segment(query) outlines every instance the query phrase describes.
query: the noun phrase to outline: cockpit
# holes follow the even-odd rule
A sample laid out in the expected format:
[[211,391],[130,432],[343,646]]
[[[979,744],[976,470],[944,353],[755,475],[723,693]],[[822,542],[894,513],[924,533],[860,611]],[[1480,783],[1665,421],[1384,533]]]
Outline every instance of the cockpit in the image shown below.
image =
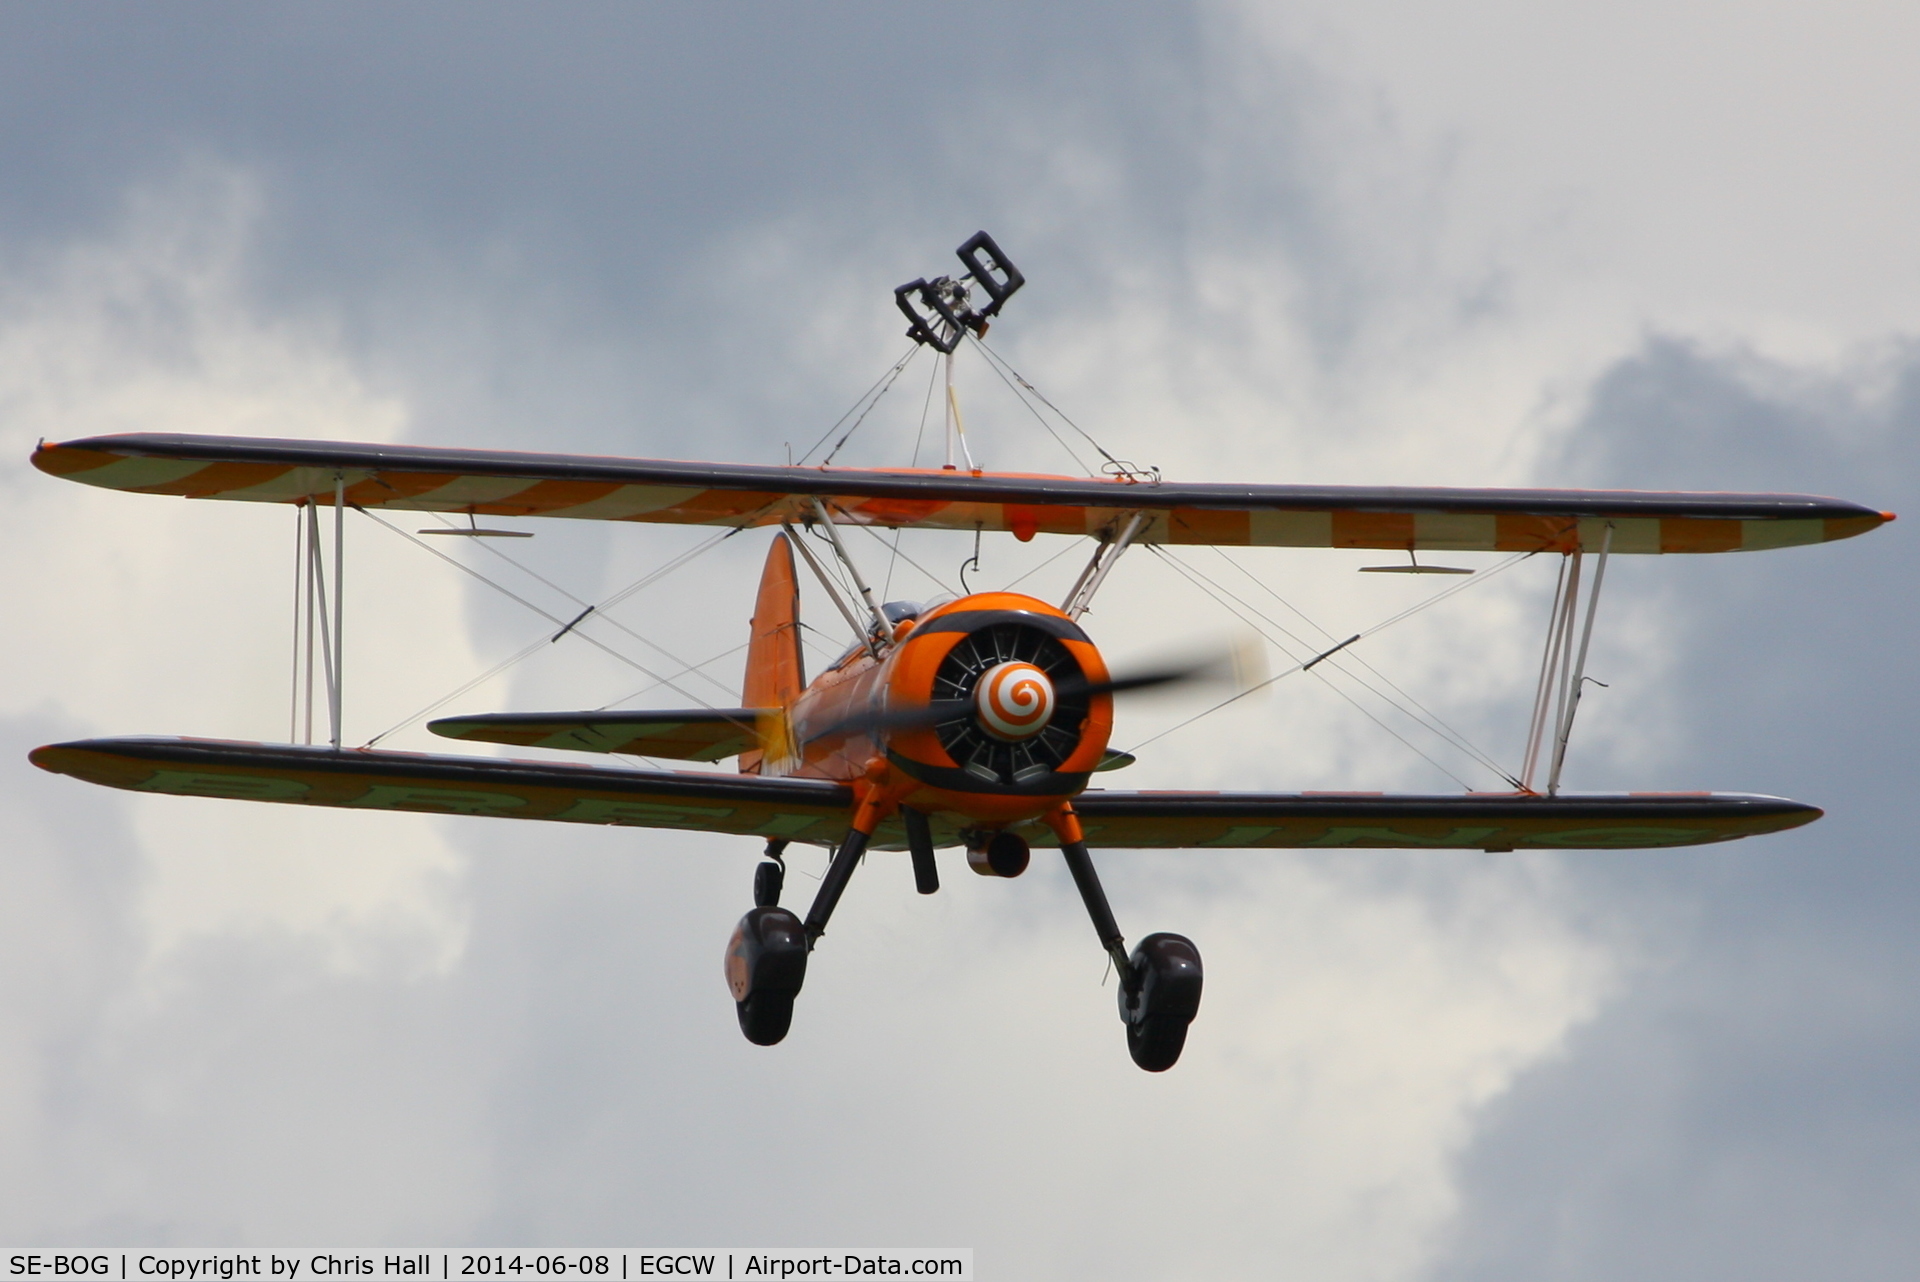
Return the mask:
[[[880,612],[887,622],[892,636],[897,639],[905,634],[902,625],[917,620],[928,607],[921,602],[898,600],[885,603],[880,608]],[[826,670],[831,671],[840,669],[867,649],[866,640],[853,642]]]

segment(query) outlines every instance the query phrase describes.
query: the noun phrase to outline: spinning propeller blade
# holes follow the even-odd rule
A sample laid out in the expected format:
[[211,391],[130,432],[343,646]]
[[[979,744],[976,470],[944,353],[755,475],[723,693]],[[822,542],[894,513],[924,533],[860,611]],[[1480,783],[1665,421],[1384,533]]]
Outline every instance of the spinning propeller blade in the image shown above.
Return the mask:
[[[1202,660],[1146,669],[1100,682],[1064,681],[1055,686],[1056,697],[1068,699],[1129,692],[1223,678],[1236,669],[1235,655],[1217,654]],[[932,726],[975,714],[975,702],[970,698],[938,700],[922,705],[870,710],[849,716],[809,736],[812,740],[838,734],[872,733]]]

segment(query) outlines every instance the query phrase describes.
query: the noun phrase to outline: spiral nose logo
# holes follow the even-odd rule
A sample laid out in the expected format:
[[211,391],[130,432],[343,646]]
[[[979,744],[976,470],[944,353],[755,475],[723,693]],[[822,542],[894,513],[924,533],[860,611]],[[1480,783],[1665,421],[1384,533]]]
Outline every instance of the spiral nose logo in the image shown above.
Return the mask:
[[1045,672],[1031,663],[1010,661],[1000,663],[983,674],[975,688],[974,701],[979,722],[989,734],[1006,741],[1023,740],[1037,734],[1047,726],[1055,708],[1055,690]]

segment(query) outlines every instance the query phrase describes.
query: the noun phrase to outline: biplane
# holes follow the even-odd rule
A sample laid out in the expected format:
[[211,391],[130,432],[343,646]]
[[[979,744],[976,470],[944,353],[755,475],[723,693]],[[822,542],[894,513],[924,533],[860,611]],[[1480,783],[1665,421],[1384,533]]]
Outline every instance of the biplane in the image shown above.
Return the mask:
[[[950,389],[947,466],[890,470],[813,465],[768,466],[187,435],[128,434],[40,444],[31,462],[49,476],[130,493],[291,505],[300,511],[308,578],[308,634],[320,627],[332,741],[276,744],[175,737],[97,738],[40,747],[34,764],[88,782],[148,793],[710,832],[765,842],[752,899],[725,949],[725,975],[745,1037],[766,1046],[785,1038],[809,960],[868,851],[906,851],[919,894],[939,890],[936,849],[963,846],[970,869],[993,878],[1021,876],[1035,848],[1058,848],[1117,977],[1118,1006],[1132,1060],[1150,1072],[1175,1064],[1200,1005],[1204,968],[1192,940],[1162,931],[1128,947],[1094,867],[1094,849],[1407,847],[1501,851],[1680,847],[1781,831],[1819,818],[1816,807],[1767,795],[1686,792],[1571,794],[1558,784],[1608,557],[1761,551],[1852,538],[1893,517],[1852,503],[1807,495],[1178,483],[1132,467],[1093,477],[1003,473],[973,467]],[[1556,554],[1563,560],[1536,695],[1526,771],[1508,791],[1437,794],[1131,791],[1092,786],[1095,775],[1131,760],[1110,747],[1116,695],[1193,676],[1191,667],[1114,674],[1081,619],[1129,547],[1368,548],[1407,556],[1413,572],[1463,572],[1419,563],[1420,552]],[[650,769],[345,747],[340,737],[340,527],[347,511],[444,513],[485,537],[479,518],[542,518],[700,525],[771,534],[752,612],[740,705],[653,711],[506,712],[440,718],[429,729],[454,740],[703,763],[736,762],[736,770]],[[1010,591],[976,591],[933,605],[877,599],[838,532],[853,525],[1090,540],[1086,569],[1058,604]],[[983,232],[960,248],[965,275],[912,282],[895,292],[915,343],[952,360],[1024,280]],[[800,640],[801,567],[814,575],[853,633],[848,650],[809,681]],[[827,869],[803,917],[782,904],[786,849],[795,842],[830,851]],[[320,511],[332,510],[335,588],[328,609]],[[1580,625],[1581,563],[1594,566]],[[1349,642],[1295,665],[1310,669]]]

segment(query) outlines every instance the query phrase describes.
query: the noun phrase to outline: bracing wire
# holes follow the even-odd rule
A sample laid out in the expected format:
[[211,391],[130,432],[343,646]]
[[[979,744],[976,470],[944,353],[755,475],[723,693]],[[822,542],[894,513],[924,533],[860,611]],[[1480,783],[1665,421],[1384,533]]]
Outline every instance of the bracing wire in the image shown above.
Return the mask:
[[[660,687],[658,682],[652,682],[599,706],[596,711],[609,710]],[[686,671],[702,670],[748,649],[751,645],[751,640],[735,646],[691,667]],[[675,672],[675,677],[684,674]]]
[[813,655],[822,662],[831,662],[841,654],[845,647],[835,648],[837,643],[831,640],[826,633],[803,620],[796,620],[803,646],[809,646]]
[[1010,590],[1015,586],[1038,573],[1069,553],[1079,549],[1085,539],[1075,539],[1067,542],[1060,550],[1037,565],[1032,567],[1006,585],[1004,590]]
[[[1057,416],[1099,454],[1114,474],[1126,476],[1137,475],[1140,470],[1130,463],[1119,459],[1102,446],[1095,438],[1055,405],[1003,357],[988,346],[983,339],[970,335],[970,339],[989,359],[997,367],[1004,367],[1003,378],[1009,377]],[[1074,455],[1077,464],[1080,460]]]
[[822,460],[821,467],[831,464],[834,458],[863,424],[868,416],[903,372],[913,355],[917,354],[917,345],[915,352],[911,352],[895,368],[885,384],[861,412],[852,425]]
[[[1239,692],[1134,746],[1129,751],[1136,755],[1141,748],[1220,710],[1246,696],[1273,685],[1286,677],[1311,670],[1325,655],[1306,660],[1296,660],[1294,666],[1246,690]],[[1467,781],[1381,720],[1378,716],[1322,675],[1322,679],[1329,689],[1410,750],[1464,788],[1472,787]],[[1182,573],[1191,583],[1232,613],[1266,635],[1255,623],[1202,583],[1196,576]],[[1277,641],[1273,643],[1291,658],[1296,657]],[[1185,567],[1168,559],[1177,571],[1185,571]],[[1354,640],[1360,639],[1365,634],[1357,634]],[[1161,549],[1154,547],[1153,552],[1160,553]]]
[[[1015,373],[1009,376],[1010,366],[1004,369],[996,354],[986,347],[976,336],[973,341],[987,358],[989,367],[1013,393],[1022,405],[1073,460],[1074,464],[1089,476],[1096,476],[1097,472],[1089,466],[1033,405],[1022,391],[1023,387],[1035,396],[1040,396],[1026,381]],[[1101,449],[1096,442],[1095,449]],[[1105,450],[1099,451],[1105,456]]]
[[[1357,652],[1344,656],[1363,667],[1435,723],[1457,737],[1462,745],[1510,781],[1514,779],[1509,772],[1499,769],[1491,756],[1474,747],[1464,734],[1454,730],[1444,719]],[[1216,545],[1212,549],[1225,562],[1308,625],[1331,641],[1334,636]],[[1536,554],[1529,552],[1518,554],[1480,573],[1480,582]],[[1464,590],[1469,581],[1463,580],[1449,587],[1448,592]]]
[[850,418],[854,418],[854,422],[833,446],[819,466],[826,466],[859,428],[869,414],[919,352],[921,346],[914,342],[854,403],[796,462],[796,466],[803,465]]
[[[1531,553],[1519,553],[1470,580],[1452,586],[1369,627],[1334,648],[1343,651],[1354,642],[1374,635],[1480,581],[1487,579],[1528,557]],[[1285,633],[1299,645],[1302,640],[1244,601],[1169,555],[1160,547],[1149,545],[1151,549],[1198,588],[1258,631],[1265,631],[1230,604],[1228,598]],[[1325,651],[1288,669],[1142,741],[1129,751],[1134,752],[1284,678],[1313,668],[1332,655],[1333,651]],[[1515,783],[1512,775],[1459,736],[1414,715],[1352,673],[1341,669],[1352,679],[1458,749],[1473,757],[1477,763],[1510,783]],[[1408,740],[1329,680],[1322,678],[1333,691],[1427,762],[1465,787],[1467,782]],[[1269,635],[1269,639],[1291,658],[1296,658],[1287,647]]]
[[[1479,748],[1463,733],[1455,729],[1442,718],[1403,690],[1356,653],[1345,650],[1351,640],[1335,648],[1343,652],[1340,659],[1334,661],[1332,666],[1373,695],[1515,786],[1521,786],[1511,772],[1504,769],[1492,755]],[[1357,635],[1354,640],[1370,635],[1442,600],[1468,586],[1473,580],[1457,583],[1361,634]],[[1418,709],[1417,713],[1398,703],[1393,697],[1370,683],[1367,679],[1344,666],[1347,659],[1358,662]],[[1482,582],[1532,555],[1526,552],[1512,556],[1483,572],[1477,581]],[[1209,583],[1264,619],[1275,622],[1248,602],[1208,578]],[[1315,623],[1315,628],[1331,639],[1333,634],[1325,632]],[[1301,639],[1288,632],[1288,636],[1303,644]],[[1333,651],[1328,651],[1322,657],[1331,658]]]
[[528,646],[440,698],[402,719],[365,742],[362,748],[371,748],[389,736],[442,708],[447,704],[488,682],[542,649],[549,643],[544,630]]
[[[591,615],[663,655],[674,663],[683,665],[683,671],[696,671],[698,665],[690,665],[682,658],[613,617],[607,611],[644,588],[658,581],[739,532],[742,527],[732,527],[720,532],[672,558],[667,562],[598,604],[583,599],[492,545],[481,540],[482,549],[504,561],[583,609],[569,621],[564,630],[570,632]],[[726,686],[704,673],[697,674],[726,691]],[[443,514],[437,514],[447,524],[459,528]]]
[[[895,556],[904,561],[942,589],[948,591],[953,591],[952,587],[937,575],[897,548],[900,529],[896,528],[894,532],[895,538],[891,547]],[[889,547],[887,539],[871,526],[861,525],[856,527],[866,532],[884,547]],[[890,586],[891,571],[890,567],[888,581]]]
[[[926,426],[935,389],[938,385],[941,368],[939,362],[935,362],[932,366],[909,466],[917,469],[919,455],[924,438]],[[886,598],[890,591],[890,586],[899,556],[899,545],[904,531],[903,527],[895,527],[892,545],[892,551],[883,583],[882,598]]]
[[[534,613],[561,627],[563,634],[569,631],[568,621],[553,614],[472,568],[431,546],[366,509],[358,509],[382,527],[492,588]],[[572,633],[617,661],[637,670],[705,708],[713,709],[714,705],[637,660],[616,650],[582,630]]]
[[[1333,666],[1372,694],[1500,776],[1518,784],[1512,775],[1498,764],[1497,760],[1474,744],[1465,734],[1455,729],[1441,717],[1402,689],[1356,653],[1343,653]],[[1187,566],[1168,550],[1159,549],[1164,558],[1207,583],[1302,646],[1311,645],[1238,595],[1194,567]],[[1417,713],[1399,704],[1394,698],[1343,665],[1349,659],[1357,662],[1417,709]],[[1481,574],[1480,582],[1530,555],[1521,552]],[[1417,608],[1422,609],[1465,587],[1470,580],[1460,582],[1421,603]],[[1331,641],[1334,636],[1290,604],[1290,609]]]
[[918,468],[918,456],[923,442],[931,404],[935,390],[939,383],[941,367],[938,361],[931,367],[930,376],[909,466]]
[[858,398],[846,412],[816,440],[794,465],[804,465],[808,457],[831,437],[841,424],[854,415],[883,384],[888,384],[916,353],[919,345],[915,343]]

